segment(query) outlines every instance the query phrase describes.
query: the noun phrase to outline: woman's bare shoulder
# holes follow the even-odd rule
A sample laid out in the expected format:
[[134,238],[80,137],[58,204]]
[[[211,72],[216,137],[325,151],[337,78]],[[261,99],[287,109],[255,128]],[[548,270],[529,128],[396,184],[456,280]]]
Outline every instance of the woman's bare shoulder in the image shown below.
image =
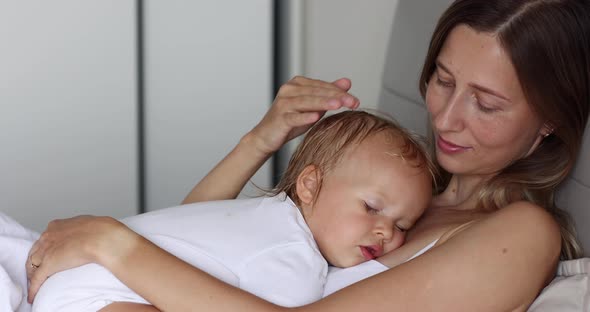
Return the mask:
[[551,214],[541,207],[530,202],[524,201],[518,201],[510,204],[495,212],[487,214],[475,220],[470,221],[453,228],[441,237],[441,243],[448,240],[466,230],[474,226],[474,231],[478,229],[485,230],[496,226],[501,227],[504,234],[512,234],[522,236],[523,240],[527,238],[531,239],[531,244],[535,244],[539,239],[543,238],[543,245],[555,249],[560,249],[560,231],[559,226]]
[[440,246],[447,244],[456,244],[473,246],[473,251],[492,259],[513,261],[512,266],[515,270],[527,269],[531,273],[541,273],[549,279],[553,274],[554,269],[559,257],[561,246],[561,237],[559,225],[549,212],[535,204],[524,201],[518,201],[476,220],[467,223],[445,234],[444,239]]
[[561,246],[560,228],[554,218],[544,209],[530,202],[520,201],[511,204],[497,211],[479,219],[467,223],[448,233],[443,242],[438,246],[440,252],[437,258],[442,261],[446,261],[443,252],[447,254],[452,253],[465,257],[465,266],[476,265],[471,271],[465,271],[465,274],[488,276],[487,283],[503,290],[495,293],[510,296],[509,292],[519,295],[511,299],[523,300],[525,305],[529,304],[543,287],[552,279],[559,257]]

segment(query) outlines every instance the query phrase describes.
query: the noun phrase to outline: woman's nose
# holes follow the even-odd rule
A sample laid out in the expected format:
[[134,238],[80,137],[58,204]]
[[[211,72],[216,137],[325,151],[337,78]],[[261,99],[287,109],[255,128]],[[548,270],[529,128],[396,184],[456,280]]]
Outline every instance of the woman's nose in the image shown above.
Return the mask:
[[464,104],[471,98],[463,93],[455,93],[446,100],[442,100],[437,110],[431,110],[431,116],[434,127],[439,131],[460,131],[463,126],[463,117],[465,113],[466,106]]

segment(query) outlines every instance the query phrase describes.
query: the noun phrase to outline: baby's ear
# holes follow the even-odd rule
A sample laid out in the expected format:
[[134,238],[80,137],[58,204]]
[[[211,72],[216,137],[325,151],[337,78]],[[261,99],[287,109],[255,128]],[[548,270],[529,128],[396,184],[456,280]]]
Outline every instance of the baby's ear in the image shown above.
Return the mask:
[[296,190],[302,211],[304,214],[311,212],[315,198],[316,193],[318,189],[320,181],[320,173],[318,168],[314,165],[307,165],[298,176],[296,186]]

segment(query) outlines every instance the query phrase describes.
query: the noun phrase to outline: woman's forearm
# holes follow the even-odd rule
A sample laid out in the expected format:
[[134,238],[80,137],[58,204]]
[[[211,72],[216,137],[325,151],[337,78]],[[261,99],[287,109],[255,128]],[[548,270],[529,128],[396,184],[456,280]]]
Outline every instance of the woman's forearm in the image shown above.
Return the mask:
[[231,199],[236,198],[245,185],[255,173],[271,155],[271,152],[265,152],[257,147],[254,136],[249,133],[242,138],[237,146],[220,162],[195,186],[182,202],[184,204],[206,201],[215,200]]
[[288,309],[279,307],[227,284],[193,267],[189,264],[173,256],[142,237],[138,235],[134,242],[129,244],[121,250],[126,250],[124,255],[113,255],[110,259],[105,255],[100,261],[125,284],[162,311],[212,311],[221,312],[225,311],[264,312],[284,311]]

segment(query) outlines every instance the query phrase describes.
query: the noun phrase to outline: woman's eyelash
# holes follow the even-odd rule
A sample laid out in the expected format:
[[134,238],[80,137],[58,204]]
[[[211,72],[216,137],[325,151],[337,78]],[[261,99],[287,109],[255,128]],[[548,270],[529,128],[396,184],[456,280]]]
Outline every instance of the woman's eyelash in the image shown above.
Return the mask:
[[452,87],[453,85],[453,83],[444,81],[440,79],[441,78],[437,75],[436,81],[438,85],[440,85],[444,87]]
[[[492,113],[497,111],[499,109],[488,107],[482,104],[481,103],[474,93],[472,96],[474,99],[478,107],[482,112],[487,113]],[[448,82],[440,79],[440,77],[437,73],[436,79],[436,83],[441,86],[447,88],[453,87],[455,85],[451,82]]]
[[478,101],[478,106],[481,111],[485,113],[491,113],[496,111],[496,109],[487,107],[483,105],[481,105]]
[[475,94],[473,94],[472,97],[475,101],[478,107],[482,112],[487,113],[492,113],[497,111],[499,109],[489,107],[485,105],[483,105]]

